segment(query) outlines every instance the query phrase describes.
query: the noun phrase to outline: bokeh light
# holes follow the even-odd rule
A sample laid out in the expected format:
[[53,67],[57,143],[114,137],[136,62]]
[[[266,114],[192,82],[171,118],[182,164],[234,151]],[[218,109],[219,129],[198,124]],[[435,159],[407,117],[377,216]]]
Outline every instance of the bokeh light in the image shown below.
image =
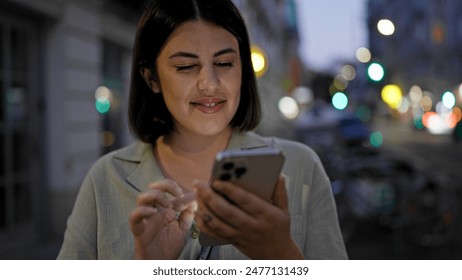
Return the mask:
[[399,86],[391,84],[392,85],[387,85],[382,89],[381,94],[382,100],[390,107],[394,109],[398,109],[400,106],[402,102],[403,96],[402,97],[402,92]]
[[384,78],[385,74],[385,72],[383,66],[378,63],[371,63],[367,69],[367,73],[370,79],[377,82],[382,80]]
[[456,102],[456,100],[455,96],[452,92],[448,91],[447,90],[444,94],[443,92],[442,99],[443,105],[447,108],[451,109],[455,106]]
[[292,94],[291,92],[293,98],[295,99],[298,104],[303,105],[307,105],[311,103],[313,101],[314,95],[313,91],[310,88],[302,86],[300,86],[293,89]]
[[109,111],[111,107],[112,93],[110,89],[104,86],[99,86],[95,91],[95,107],[97,111],[101,114],[105,114]]
[[401,103],[397,109],[399,110],[397,111],[403,114],[409,111],[409,109],[411,105],[409,99],[405,97],[404,97],[401,99]]
[[370,136],[370,143],[372,147],[378,148],[383,145],[383,136],[380,132],[376,131],[377,132],[372,132]]
[[109,131],[103,131],[102,133],[101,131],[100,138],[102,146],[107,147],[108,147],[112,146],[115,142],[115,137],[114,133],[113,133]]
[[264,51],[260,48],[256,46],[252,46],[251,49],[251,58],[254,71],[257,77],[261,77],[262,76],[266,73],[268,66],[268,62],[267,57]]
[[356,53],[356,57],[359,62],[364,63],[368,63],[371,59],[372,56],[370,51],[369,49],[364,47],[361,47],[357,49]]
[[383,35],[388,36],[392,35],[395,31],[395,27],[392,21],[388,19],[382,19],[378,21],[377,26],[378,31]]
[[345,79],[343,75],[336,75],[333,81],[333,85],[335,88],[336,89],[341,91],[345,90],[348,86],[349,83],[347,79]]
[[419,86],[415,85],[414,85],[410,88],[409,93],[409,95],[412,106],[413,108],[418,107],[421,100],[423,96],[423,92],[421,88]]
[[420,106],[422,109],[422,110],[426,112],[431,110],[432,106],[433,106],[433,102],[430,96],[426,95],[427,96],[423,96],[420,101]]
[[285,96],[280,99],[278,103],[278,107],[280,111],[284,117],[291,120],[297,118],[300,112],[299,107],[295,99],[291,97]]
[[462,120],[462,112],[460,108],[456,107],[454,107],[452,111],[452,112],[456,118],[456,122],[458,122]]
[[356,71],[355,68],[351,65],[344,65],[341,70],[340,72],[343,78],[347,80],[347,81],[351,81],[355,79],[356,75]]
[[334,107],[335,108],[339,110],[343,110],[347,107],[348,103],[348,98],[345,93],[341,92],[338,92],[334,94],[332,98],[332,104]]

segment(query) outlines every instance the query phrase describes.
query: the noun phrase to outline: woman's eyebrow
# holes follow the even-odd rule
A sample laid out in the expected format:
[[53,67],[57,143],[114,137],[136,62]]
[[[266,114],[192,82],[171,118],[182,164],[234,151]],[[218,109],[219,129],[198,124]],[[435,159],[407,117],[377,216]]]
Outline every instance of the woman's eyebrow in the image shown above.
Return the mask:
[[217,56],[223,55],[229,53],[237,53],[237,51],[232,48],[228,48],[221,50],[215,53],[214,56],[215,57],[219,57]]
[[[197,54],[186,52],[181,51],[175,53],[168,57],[170,59],[178,57],[195,58],[195,59],[199,58]],[[216,57],[229,53],[237,53],[237,51],[232,48],[226,48],[224,49],[219,51],[213,54],[215,55],[212,56]]]

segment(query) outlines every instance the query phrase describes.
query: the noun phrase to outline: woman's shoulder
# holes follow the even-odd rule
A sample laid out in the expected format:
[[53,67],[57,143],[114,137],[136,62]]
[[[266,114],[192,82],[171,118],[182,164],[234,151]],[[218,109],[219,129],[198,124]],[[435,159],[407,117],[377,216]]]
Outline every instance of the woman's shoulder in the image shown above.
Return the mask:
[[128,145],[105,154],[98,158],[90,169],[90,173],[100,171],[109,167],[114,167],[118,165],[134,164],[140,163],[146,155],[150,150],[150,145],[148,144],[136,141]]
[[258,137],[268,145],[268,146],[272,146],[280,148],[284,153],[293,157],[300,157],[316,161],[320,160],[315,151],[312,148],[305,144],[294,140],[279,137],[271,136],[262,136],[254,133],[254,137]]

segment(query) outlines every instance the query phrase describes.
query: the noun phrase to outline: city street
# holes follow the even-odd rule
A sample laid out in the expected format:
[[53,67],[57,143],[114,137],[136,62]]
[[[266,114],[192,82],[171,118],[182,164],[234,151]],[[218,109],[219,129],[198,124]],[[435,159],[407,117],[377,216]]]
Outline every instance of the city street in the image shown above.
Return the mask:
[[[424,131],[419,131],[393,120],[384,120],[377,122],[374,129],[380,131],[383,135],[384,140],[383,153],[397,155],[408,160],[415,166],[427,174],[438,177],[458,200],[458,205],[461,205],[462,175],[460,168],[462,164],[462,143],[454,143],[449,135],[431,135]],[[413,246],[403,243],[398,233],[389,228],[381,226],[375,221],[365,220],[357,223],[353,234],[346,243],[350,259],[462,259],[462,239],[439,246]],[[456,230],[459,232],[458,236],[462,236],[461,210],[459,206],[458,215],[453,217],[457,222]]]

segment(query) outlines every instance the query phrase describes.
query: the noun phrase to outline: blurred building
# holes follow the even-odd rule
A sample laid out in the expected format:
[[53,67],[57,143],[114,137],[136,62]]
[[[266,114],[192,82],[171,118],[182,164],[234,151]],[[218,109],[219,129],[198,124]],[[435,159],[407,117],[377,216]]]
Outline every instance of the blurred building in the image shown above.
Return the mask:
[[[66,222],[82,180],[91,166],[102,154],[127,144],[132,140],[127,128],[126,111],[131,61],[131,50],[138,17],[144,0],[123,1],[119,0],[2,0],[0,4],[0,222],[0,259],[39,258],[34,252],[34,248],[49,241],[60,241],[64,232]],[[269,134],[285,134],[288,128],[276,108],[278,100],[299,83],[298,40],[294,0],[235,0],[248,24],[251,41],[266,52],[269,65],[266,73],[259,80],[265,111],[265,119],[260,129]]]
[[296,4],[294,0],[234,0],[235,4],[239,7],[247,24],[251,40],[251,44],[259,48],[265,53],[267,58],[268,68],[265,74],[259,78],[259,90],[263,102],[264,117],[259,128],[259,132],[266,135],[276,135],[288,137],[292,137],[292,130],[291,123],[283,118],[278,108],[278,103],[281,98],[285,96],[290,95],[292,90],[303,83],[303,66],[298,52],[299,46],[298,22],[296,12]]
[[[440,99],[441,94],[448,90],[454,90],[462,81],[461,75],[462,71],[462,21],[460,15],[462,11],[462,2],[458,0],[411,0],[407,1],[387,0],[368,0],[368,21],[370,49],[374,60],[380,62],[385,68],[386,73],[385,82],[399,84],[405,94],[414,85],[418,85],[422,90],[432,92],[435,100]],[[395,31],[390,35],[384,35],[378,31],[377,24],[381,19],[388,19],[393,23]]]

